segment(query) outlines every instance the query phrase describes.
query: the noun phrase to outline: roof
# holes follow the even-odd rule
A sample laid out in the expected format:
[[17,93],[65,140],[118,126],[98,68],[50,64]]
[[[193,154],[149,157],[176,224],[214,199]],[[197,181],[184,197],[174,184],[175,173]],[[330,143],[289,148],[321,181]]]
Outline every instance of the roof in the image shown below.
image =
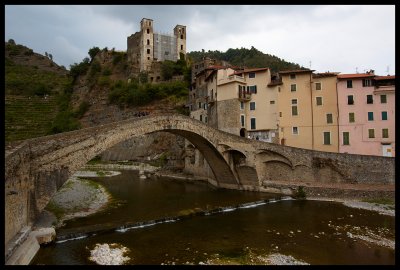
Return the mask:
[[364,78],[372,77],[376,76],[372,73],[358,73],[356,74],[342,74],[338,75],[338,79],[349,79]]
[[216,65],[211,65],[205,68],[206,69],[221,69],[228,68],[226,66]]
[[324,73],[316,73],[312,74],[312,77],[315,78],[332,77],[336,76],[340,73],[336,72],[326,72]]
[[310,73],[316,70],[304,69],[302,70],[287,70],[277,72],[280,74],[284,74],[299,73]]
[[284,83],[281,81],[271,81],[267,86],[271,87],[272,86],[281,85]]
[[270,69],[267,67],[263,68],[257,68],[247,69],[236,71],[233,73],[228,76],[240,74],[253,72],[257,72],[264,71]]
[[395,75],[389,75],[385,76],[375,76],[375,78],[373,79],[378,80],[388,80],[395,79]]

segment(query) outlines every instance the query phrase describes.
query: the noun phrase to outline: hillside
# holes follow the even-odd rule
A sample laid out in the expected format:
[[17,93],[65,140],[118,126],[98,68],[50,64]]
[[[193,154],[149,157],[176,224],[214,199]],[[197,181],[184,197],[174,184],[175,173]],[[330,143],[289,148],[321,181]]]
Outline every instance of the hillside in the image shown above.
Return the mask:
[[194,63],[195,62],[201,61],[203,57],[209,57],[221,61],[228,61],[231,65],[250,68],[255,68],[268,67],[274,72],[293,69],[305,69],[299,65],[294,63],[288,62],[276,56],[264,53],[260,51],[253,47],[250,49],[242,48],[238,49],[234,49],[230,48],[226,52],[214,51],[194,51],[187,53]]
[[50,56],[44,56],[34,52],[33,50],[25,46],[17,44],[12,40],[5,42],[5,136],[6,142],[25,139],[42,136],[50,134],[52,128],[60,109],[60,100],[62,99],[64,91],[70,87],[71,83],[67,70],[53,62]]

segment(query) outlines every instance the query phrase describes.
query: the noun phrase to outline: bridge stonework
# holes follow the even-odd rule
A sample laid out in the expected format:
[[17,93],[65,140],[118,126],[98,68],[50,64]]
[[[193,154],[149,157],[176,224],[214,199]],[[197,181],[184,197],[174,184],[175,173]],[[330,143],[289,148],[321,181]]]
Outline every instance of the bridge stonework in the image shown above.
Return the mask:
[[27,140],[12,146],[5,154],[5,246],[24,227],[32,224],[54,194],[72,174],[83,166],[91,159],[116,144],[136,136],[161,131],[165,131],[182,136],[193,144],[202,154],[207,161],[214,175],[216,185],[223,188],[262,190],[263,181],[274,180],[285,181],[293,183],[312,182],[353,183],[383,183],[394,184],[395,168],[394,158],[343,154],[314,151],[261,142],[244,138],[214,129],[201,122],[182,115],[171,114],[169,115],[155,115],[132,119],[70,132]]

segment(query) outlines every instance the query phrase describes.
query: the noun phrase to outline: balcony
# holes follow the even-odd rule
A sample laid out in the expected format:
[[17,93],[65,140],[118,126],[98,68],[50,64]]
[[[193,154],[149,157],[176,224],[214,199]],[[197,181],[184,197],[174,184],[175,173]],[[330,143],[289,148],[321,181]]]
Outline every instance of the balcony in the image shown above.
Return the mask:
[[206,97],[206,101],[210,106],[214,105],[215,101],[216,101],[212,96],[208,96]]
[[238,99],[241,101],[250,101],[251,99],[251,93],[246,92],[248,91],[243,90],[241,91],[239,91],[238,95]]
[[233,82],[239,82],[244,83],[245,81],[244,77],[236,75],[231,75],[225,78],[219,79],[217,83],[218,86],[221,85]]

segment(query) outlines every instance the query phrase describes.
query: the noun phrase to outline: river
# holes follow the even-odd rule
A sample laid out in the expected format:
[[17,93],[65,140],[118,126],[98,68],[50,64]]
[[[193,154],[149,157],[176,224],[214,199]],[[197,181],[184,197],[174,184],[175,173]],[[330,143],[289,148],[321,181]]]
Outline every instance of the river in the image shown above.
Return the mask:
[[274,194],[218,189],[204,182],[192,182],[165,178],[139,179],[138,171],[122,171],[122,174],[111,177],[95,178],[95,180],[106,187],[113,199],[109,207],[99,213],[69,221],[57,231],[58,238],[56,243],[41,248],[31,264],[96,264],[88,258],[96,244],[115,243],[129,249],[126,255],[130,258],[127,264],[201,264],[214,261],[221,263],[248,264],[257,263],[254,258],[264,258],[271,254],[281,254],[292,257],[307,264],[395,264],[395,250],[378,243],[382,238],[393,242],[395,237],[395,224],[394,217],[381,215],[375,212],[347,207],[339,203],[319,201],[293,200]]

